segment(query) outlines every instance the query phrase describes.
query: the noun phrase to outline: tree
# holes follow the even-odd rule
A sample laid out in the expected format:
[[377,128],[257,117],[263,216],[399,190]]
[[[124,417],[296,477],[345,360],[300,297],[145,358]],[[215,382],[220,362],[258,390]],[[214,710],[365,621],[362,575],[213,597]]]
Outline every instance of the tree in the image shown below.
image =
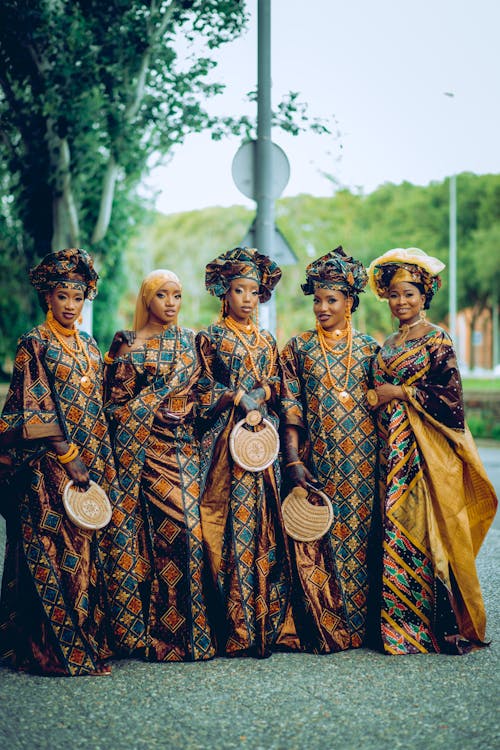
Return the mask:
[[[1,0],[0,35],[0,174],[2,195],[8,197],[9,220],[21,227],[25,270],[50,249],[82,245],[96,255],[103,280],[96,306],[97,320],[103,301],[109,307],[112,290],[111,276],[119,269],[123,237],[129,235],[141,211],[134,190],[154,159],[162,159],[190,133],[209,128],[216,139],[228,132],[251,135],[253,124],[249,118],[213,118],[207,111],[206,102],[224,87],[209,80],[215,65],[213,53],[221,45],[238,37],[247,21],[245,3],[238,0],[10,0]],[[320,132],[323,126],[309,117],[293,92],[277,106],[276,117],[282,127],[294,133],[306,124]],[[193,53],[193,40],[205,50],[203,55]]]

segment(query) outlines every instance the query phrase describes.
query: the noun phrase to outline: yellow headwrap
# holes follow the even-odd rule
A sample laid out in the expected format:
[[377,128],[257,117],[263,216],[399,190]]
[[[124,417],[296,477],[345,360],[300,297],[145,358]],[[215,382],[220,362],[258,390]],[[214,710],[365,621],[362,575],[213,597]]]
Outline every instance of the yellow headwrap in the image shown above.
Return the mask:
[[149,305],[155,294],[166,282],[173,282],[179,285],[182,290],[181,282],[175,273],[166,269],[158,269],[151,272],[143,281],[137,298],[133,325],[133,329],[136,331],[144,327],[148,319],[148,311]]

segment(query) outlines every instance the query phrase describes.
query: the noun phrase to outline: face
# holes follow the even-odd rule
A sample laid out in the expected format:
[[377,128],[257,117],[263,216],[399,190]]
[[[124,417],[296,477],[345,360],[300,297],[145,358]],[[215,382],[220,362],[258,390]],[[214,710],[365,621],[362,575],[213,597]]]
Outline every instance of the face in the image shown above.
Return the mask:
[[345,295],[342,291],[323,288],[319,288],[315,290],[313,302],[313,310],[316,317],[322,328],[327,331],[344,328],[346,324],[345,315],[352,305],[352,300]]
[[232,318],[241,323],[247,323],[251,317],[253,312],[257,306],[259,301],[259,286],[256,281],[246,278],[238,278],[231,281],[230,286],[225,298]]
[[166,281],[155,293],[148,307],[148,322],[157,323],[163,326],[168,326],[176,323],[182,299],[182,294],[180,286],[175,281]]
[[47,303],[52,310],[52,314],[58,323],[67,328],[71,328],[80,315],[84,302],[84,295],[83,291],[73,288],[66,288],[58,286],[47,295],[46,298]]
[[425,302],[425,295],[421,294],[419,290],[415,285],[408,282],[399,282],[390,285],[388,299],[391,312],[401,323],[410,324],[417,320]]

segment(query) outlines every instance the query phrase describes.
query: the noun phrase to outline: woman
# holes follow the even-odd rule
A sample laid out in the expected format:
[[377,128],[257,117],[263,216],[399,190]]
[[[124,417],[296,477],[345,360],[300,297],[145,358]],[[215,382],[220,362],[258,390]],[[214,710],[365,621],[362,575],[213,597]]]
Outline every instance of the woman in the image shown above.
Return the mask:
[[203,551],[199,510],[199,445],[194,428],[196,392],[195,386],[199,373],[193,331],[176,325],[182,294],[180,281],[172,271],[156,269],[144,279],[137,300],[133,332],[118,332],[106,357],[107,409],[111,424],[113,445],[121,483],[130,507],[137,507],[142,522],[139,534],[140,556],[143,562],[144,576],[142,595],[147,634],[147,658],[152,661],[175,661],[208,659],[215,655],[207,619],[202,588],[203,570]]
[[279,496],[280,474],[277,460],[261,471],[246,470],[233,460],[229,449],[230,435],[234,427],[251,411],[260,411],[274,426],[278,425],[280,379],[276,343],[268,331],[260,329],[253,316],[258,310],[258,303],[268,301],[281,276],[281,271],[274,262],[254,249],[238,247],[223,254],[207,265],[205,281],[207,290],[222,300],[222,314],[217,322],[198,334],[197,342],[202,368],[199,389],[202,416],[205,422],[202,450],[205,482],[201,508],[204,539],[213,577],[213,602],[219,652],[228,655],[269,656],[273,647],[299,647],[289,607],[290,564],[286,538],[283,528]]
[[441,283],[439,275],[445,264],[416,248],[389,250],[369,266],[370,286],[379,298],[388,300],[391,312],[399,322],[398,330],[388,338],[378,354],[374,367],[374,389],[368,393],[369,402],[376,411],[380,441],[380,490],[383,520],[383,543],[381,609],[381,635],[384,652],[391,654],[436,652],[463,653],[484,644],[486,619],[475,563],[475,557],[493,517],[497,501],[465,422],[460,375],[452,342],[446,331],[426,321],[425,312]]
[[[30,277],[46,315],[45,321],[21,337],[17,350],[12,381],[0,422],[1,447],[17,470],[7,498],[7,546],[0,607],[0,653],[7,662],[19,669],[54,675],[81,675],[110,673],[102,661],[111,655],[107,640],[107,612],[104,565],[111,545],[107,531],[83,531],[72,523],[66,515],[62,500],[63,489],[70,479],[84,489],[92,479],[107,492],[116,511],[119,500],[106,421],[102,403],[102,361],[95,340],[75,327],[86,298],[93,299],[96,294],[97,275],[91,258],[83,249],[67,249],[47,255],[31,272]],[[142,619],[130,615],[127,621],[134,629],[134,643],[141,638]],[[128,599],[132,596],[131,586],[126,587]],[[121,589],[118,576],[114,590]],[[115,621],[120,620],[120,610],[116,610]]]
[[378,347],[372,338],[355,330],[351,319],[367,281],[366,273],[361,263],[348,256],[339,247],[307,266],[303,293],[312,296],[316,327],[291,339],[281,353],[283,377],[283,421],[285,425],[285,477],[288,487],[316,485],[329,497],[333,505],[334,521],[328,533],[316,542],[294,542],[295,569],[301,601],[295,613],[301,639],[309,650],[322,653],[360,647],[365,640],[368,596],[368,550],[375,491],[376,435],[374,423],[365,401],[372,358]]

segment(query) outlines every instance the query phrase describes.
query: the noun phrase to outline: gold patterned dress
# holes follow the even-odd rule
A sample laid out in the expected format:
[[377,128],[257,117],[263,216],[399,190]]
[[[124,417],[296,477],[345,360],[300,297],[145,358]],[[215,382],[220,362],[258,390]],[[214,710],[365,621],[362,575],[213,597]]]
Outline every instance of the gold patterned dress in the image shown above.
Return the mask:
[[[145,344],[116,359],[106,372],[106,389],[109,396],[106,407],[110,420],[113,446],[122,487],[131,506],[137,507],[139,559],[143,572],[142,597],[147,633],[147,658],[157,661],[209,660],[215,653],[207,617],[203,590],[204,576],[203,548],[199,508],[200,485],[199,444],[195,429],[196,382],[199,374],[193,331],[172,325],[157,337],[150,337]],[[156,415],[160,407],[175,415],[175,419],[166,425]]]
[[266,470],[255,472],[247,471],[234,463],[229,450],[229,438],[232,428],[245,414],[231,406],[221,411],[220,403],[227,392],[242,388],[247,392],[258,386],[251,358],[260,377],[266,378],[271,389],[271,399],[267,401],[266,418],[278,427],[280,377],[275,340],[268,331],[261,331],[259,346],[254,335],[250,344],[257,347],[251,357],[239,338],[223,324],[214,324],[196,336],[202,367],[199,389],[202,416],[205,421],[205,431],[201,441],[204,485],[201,508],[204,539],[212,573],[212,615],[216,625],[219,651],[227,655],[243,655],[268,656],[274,648],[300,648],[291,614],[290,599],[291,568],[287,539],[284,531],[280,503],[280,473],[278,459]]
[[[129,571],[118,565],[109,590],[109,553],[114,554],[113,539],[119,532],[116,513],[121,514],[119,494],[102,399],[102,358],[94,340],[83,332],[79,335],[91,364],[93,376],[83,381],[78,358],[70,357],[44,323],[20,338],[16,355],[12,380],[0,422],[0,442],[4,455],[9,455],[17,472],[3,497],[7,526],[7,545],[0,606],[0,654],[6,662],[18,668],[47,674],[80,675],[92,673],[115,647],[115,628],[119,630],[130,649],[140,642],[144,629],[142,617],[134,614],[137,590]],[[48,444],[47,438],[62,437],[76,445],[92,479],[106,490],[113,506],[113,520],[106,530],[92,532],[80,530],[67,518],[61,496],[69,477]],[[127,535],[122,533],[120,545],[127,548]],[[114,596],[119,604],[111,611]]]
[[331,500],[334,512],[334,520],[330,530],[323,538],[314,542],[293,542],[293,551],[297,597],[294,613],[302,642],[308,650],[325,653],[361,646],[365,639],[369,588],[368,565],[371,526],[376,486],[376,459],[377,437],[373,418],[367,407],[365,395],[368,388],[371,361],[379,345],[370,337],[353,330],[351,362],[346,383],[347,372],[349,365],[347,347],[344,355],[326,354],[331,375],[339,385],[338,391],[333,388],[317,332],[310,330],[290,340],[281,353],[283,380],[282,406],[284,423],[298,428],[301,440],[301,456],[308,469],[319,481],[319,486]]
[[400,344],[388,340],[381,349],[374,363],[374,385],[388,383],[403,386],[409,401],[392,400],[377,410],[377,422],[380,439],[380,496],[382,508],[383,534],[380,630],[384,652],[391,654],[442,652],[461,653],[484,643],[486,617],[475,564],[475,557],[495,513],[497,500],[464,420],[461,380],[451,339],[444,330],[433,327],[427,334]]

